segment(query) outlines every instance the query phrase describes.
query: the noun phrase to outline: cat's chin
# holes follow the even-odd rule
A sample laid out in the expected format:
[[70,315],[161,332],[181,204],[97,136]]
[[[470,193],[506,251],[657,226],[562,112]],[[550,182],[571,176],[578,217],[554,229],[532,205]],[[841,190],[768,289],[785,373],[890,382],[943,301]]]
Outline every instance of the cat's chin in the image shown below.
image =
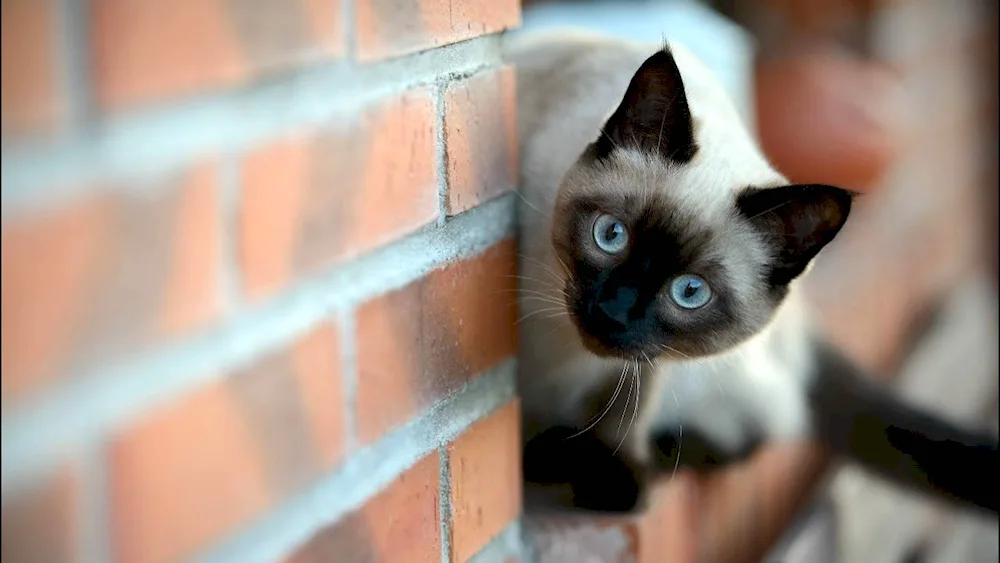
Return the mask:
[[664,348],[644,334],[624,331],[613,333],[604,333],[595,329],[589,319],[570,308],[572,322],[582,344],[587,351],[601,358],[607,359],[632,361],[638,359],[642,361],[654,359],[662,355]]
[[648,350],[640,346],[628,347],[617,346],[605,343],[600,339],[589,334],[578,327],[578,331],[584,348],[596,356],[607,359],[622,360],[626,360],[631,361],[637,359],[654,358],[659,355],[658,351]]
[[607,344],[577,327],[581,342],[586,350],[598,357],[610,360],[616,360],[650,362],[661,360],[681,362],[713,355],[713,353],[683,352],[656,346],[649,346],[621,347]]

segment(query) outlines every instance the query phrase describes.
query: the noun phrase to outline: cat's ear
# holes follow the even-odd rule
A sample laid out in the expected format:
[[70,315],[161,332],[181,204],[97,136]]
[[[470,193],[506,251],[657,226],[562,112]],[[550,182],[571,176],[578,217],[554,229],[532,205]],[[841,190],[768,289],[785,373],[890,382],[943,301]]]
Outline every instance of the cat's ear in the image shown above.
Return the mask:
[[635,148],[646,152],[658,154],[671,161],[688,162],[698,149],[694,139],[692,120],[680,71],[669,48],[665,46],[642,64],[631,80],[622,102],[604,126],[600,137],[593,146],[595,156],[599,159],[605,158],[617,147]]
[[737,208],[765,237],[768,242],[774,246],[774,258],[769,280],[772,286],[784,286],[801,274],[815,256],[838,234],[848,217],[855,193],[832,186],[811,184],[762,189],[751,188],[744,191],[737,199]]

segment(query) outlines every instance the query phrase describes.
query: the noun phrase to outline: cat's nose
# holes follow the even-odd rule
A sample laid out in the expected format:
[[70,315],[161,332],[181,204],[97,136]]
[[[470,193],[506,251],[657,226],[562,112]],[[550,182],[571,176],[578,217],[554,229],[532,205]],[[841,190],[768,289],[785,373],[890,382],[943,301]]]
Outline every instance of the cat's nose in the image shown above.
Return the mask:
[[629,321],[629,314],[637,300],[637,293],[634,289],[628,288],[619,288],[610,297],[605,299],[598,303],[598,308],[602,314],[622,327],[627,326]]
[[627,311],[616,307],[610,302],[603,302],[598,305],[599,309],[604,316],[622,327],[627,326]]

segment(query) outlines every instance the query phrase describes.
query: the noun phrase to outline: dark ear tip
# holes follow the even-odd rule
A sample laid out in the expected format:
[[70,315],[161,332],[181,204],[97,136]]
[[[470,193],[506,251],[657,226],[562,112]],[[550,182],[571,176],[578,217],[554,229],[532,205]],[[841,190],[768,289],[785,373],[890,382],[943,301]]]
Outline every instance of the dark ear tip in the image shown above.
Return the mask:
[[857,192],[853,190],[841,188],[834,186],[826,186],[827,190],[831,190],[837,195],[836,199],[840,201],[839,205],[841,206],[845,213],[849,213],[852,207],[854,202],[859,196],[864,195],[860,192]]
[[643,66],[653,64],[657,66],[664,65],[675,67],[676,65],[672,49],[668,41],[664,39],[661,45],[660,49],[650,55]]
[[831,190],[838,193],[845,195],[852,200],[862,196],[867,195],[865,193],[849,189],[839,187],[839,186],[823,184],[813,184],[813,186],[823,188],[827,190]]
[[857,199],[865,195],[861,192],[856,191],[848,189],[833,187],[836,191],[840,193],[844,198],[843,205],[849,210]]
[[843,197],[847,200],[847,203],[851,203],[856,199],[865,195],[864,193],[831,185],[818,184],[813,186],[815,186]]

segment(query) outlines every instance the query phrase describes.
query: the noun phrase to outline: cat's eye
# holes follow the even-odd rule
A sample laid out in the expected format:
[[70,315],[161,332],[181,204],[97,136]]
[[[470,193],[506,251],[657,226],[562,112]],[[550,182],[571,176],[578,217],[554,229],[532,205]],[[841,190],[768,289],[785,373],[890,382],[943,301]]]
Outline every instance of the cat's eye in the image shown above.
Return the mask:
[[692,274],[685,274],[677,277],[672,280],[670,286],[670,294],[673,301],[682,308],[691,309],[696,309],[701,307],[708,303],[712,295],[708,282],[699,276]]
[[603,251],[609,254],[618,254],[625,250],[628,244],[628,232],[623,223],[611,214],[602,214],[595,220],[593,228],[593,238],[598,247]]

